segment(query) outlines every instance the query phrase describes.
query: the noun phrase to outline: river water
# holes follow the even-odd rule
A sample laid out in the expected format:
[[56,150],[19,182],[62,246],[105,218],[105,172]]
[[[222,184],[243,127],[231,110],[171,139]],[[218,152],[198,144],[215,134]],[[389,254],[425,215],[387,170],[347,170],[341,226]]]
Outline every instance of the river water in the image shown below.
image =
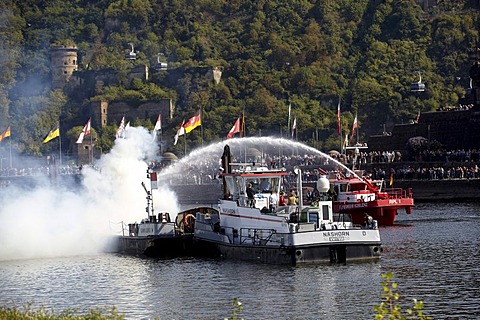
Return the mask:
[[231,299],[238,297],[244,307],[240,315],[246,319],[374,319],[373,306],[380,303],[382,273],[392,271],[404,304],[410,307],[412,298],[423,300],[425,313],[437,319],[474,319],[480,317],[480,257],[479,253],[480,203],[425,203],[416,205],[413,215],[400,214],[397,218],[398,225],[380,229],[384,250],[382,259],[376,263],[359,263],[344,265],[327,265],[292,267],[235,262],[192,259],[156,260],[109,254],[46,259],[0,261],[0,305],[13,306],[43,306],[58,312],[67,309],[87,310],[96,307],[115,307],[129,319],[221,319],[232,315]]

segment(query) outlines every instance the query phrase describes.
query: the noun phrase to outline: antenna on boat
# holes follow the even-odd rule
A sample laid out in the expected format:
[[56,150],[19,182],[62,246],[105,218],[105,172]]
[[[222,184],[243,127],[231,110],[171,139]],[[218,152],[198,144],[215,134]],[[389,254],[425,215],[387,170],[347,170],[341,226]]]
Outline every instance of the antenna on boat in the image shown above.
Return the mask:
[[294,172],[297,176],[297,181],[298,199],[298,211],[301,212],[303,208],[303,193],[302,176],[302,172],[300,168],[299,167],[295,167],[294,170]]
[[[147,189],[145,183],[144,184],[143,180],[141,184],[145,191],[147,195],[146,200],[147,198],[147,205],[146,210],[148,218],[150,221],[150,216],[153,215],[154,210],[153,207],[153,196],[151,191]],[[151,170],[147,169],[147,178],[151,179],[150,178],[150,171]]]

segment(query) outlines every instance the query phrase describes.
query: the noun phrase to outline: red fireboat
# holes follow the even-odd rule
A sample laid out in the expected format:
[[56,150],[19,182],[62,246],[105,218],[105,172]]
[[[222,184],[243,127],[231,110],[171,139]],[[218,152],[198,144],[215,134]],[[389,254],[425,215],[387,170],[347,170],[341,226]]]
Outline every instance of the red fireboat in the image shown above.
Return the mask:
[[377,220],[380,226],[393,226],[398,209],[405,209],[407,214],[411,214],[414,201],[411,188],[407,190],[399,188],[385,188],[385,180],[373,180],[358,176],[345,177],[337,173],[333,172],[329,174],[330,187],[330,193],[333,198],[334,212],[342,212],[351,214],[353,222],[359,224],[363,224],[366,214]]

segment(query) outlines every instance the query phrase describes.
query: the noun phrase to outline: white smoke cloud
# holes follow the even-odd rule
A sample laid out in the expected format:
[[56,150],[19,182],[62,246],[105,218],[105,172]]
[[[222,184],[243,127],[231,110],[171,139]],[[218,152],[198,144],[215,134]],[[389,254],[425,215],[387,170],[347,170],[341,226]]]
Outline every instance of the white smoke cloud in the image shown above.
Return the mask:
[[[95,165],[97,169],[87,168],[82,170],[82,185],[59,188],[53,186],[46,181],[33,189],[27,190],[11,186],[0,191],[0,260],[93,254],[113,249],[112,245],[116,245],[111,236],[120,235],[122,230],[122,223],[131,223],[146,218],[146,194],[141,185],[142,180],[149,189],[150,183],[147,178],[148,159],[154,159],[159,149],[145,128],[129,128],[126,139],[117,139],[111,153],[104,155]],[[163,211],[169,212],[173,218],[178,211],[175,194],[167,190],[153,191],[155,213]]]

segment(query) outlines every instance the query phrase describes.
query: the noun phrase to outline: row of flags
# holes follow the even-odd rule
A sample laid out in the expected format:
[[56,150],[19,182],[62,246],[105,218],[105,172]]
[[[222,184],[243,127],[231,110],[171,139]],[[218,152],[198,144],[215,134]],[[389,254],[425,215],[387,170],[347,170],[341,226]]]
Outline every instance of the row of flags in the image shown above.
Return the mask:
[[289,130],[291,134],[291,136],[292,140],[296,131],[297,127],[296,116],[294,119],[291,127],[290,129],[291,117],[291,109],[292,107],[290,102],[288,110],[288,130]]
[[[339,100],[337,108],[337,131],[338,135],[341,135],[341,128],[340,109],[340,100]],[[357,114],[356,114],[353,122],[352,127],[350,139],[352,139],[355,131],[358,127],[358,123]],[[348,135],[347,136],[348,138]]]
[[[183,120],[174,138],[174,145],[176,145],[180,136],[190,132],[202,124],[201,110],[200,110],[186,122]],[[245,129],[245,125],[244,112],[242,116],[237,118],[233,126],[227,134],[226,139],[232,139],[236,133],[240,133],[240,137],[244,135]],[[46,143],[60,136],[60,127],[58,121],[54,128],[50,131],[44,139],[42,143]],[[121,120],[116,134],[116,138],[123,138],[125,133],[130,126],[130,122],[125,124],[125,116],[123,116]],[[83,142],[85,136],[91,133],[91,119],[89,119],[78,137],[76,143],[79,144]],[[295,116],[290,129],[291,113],[291,104],[289,104],[288,115],[288,125],[292,139],[297,129],[297,122]],[[153,130],[153,138],[155,139],[157,135],[157,132],[161,131],[162,127],[161,120],[161,115],[159,114]],[[340,111],[340,99],[339,101],[337,111],[337,131],[339,135],[341,134]],[[0,142],[11,135],[10,126],[0,135]],[[358,127],[357,115],[356,114],[352,127],[350,139],[352,139],[355,131]],[[347,134],[345,141],[348,137]]]

